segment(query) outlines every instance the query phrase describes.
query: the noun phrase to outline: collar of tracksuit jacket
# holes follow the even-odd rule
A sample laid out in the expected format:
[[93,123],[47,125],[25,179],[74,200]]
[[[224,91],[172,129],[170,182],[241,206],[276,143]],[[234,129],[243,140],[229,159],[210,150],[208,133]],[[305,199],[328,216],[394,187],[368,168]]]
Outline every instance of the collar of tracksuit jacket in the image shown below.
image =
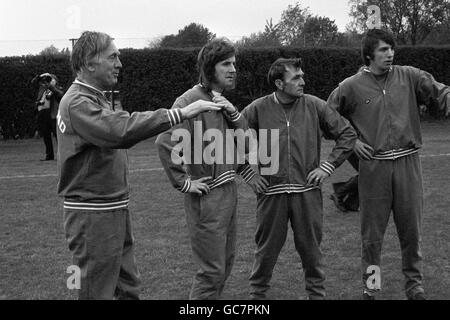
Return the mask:
[[84,87],[87,88],[92,91],[98,95],[99,95],[106,100],[107,100],[106,96],[104,92],[94,87],[83,82],[78,79],[75,79],[73,83]]
[[[388,81],[389,76],[392,71],[392,66],[390,66],[388,71],[387,72],[386,80],[385,80],[383,88],[382,87],[383,94],[386,94],[386,85]],[[367,73],[372,74],[376,81],[375,75],[370,69],[369,67],[364,67],[362,70]],[[377,82],[378,84],[378,81]]]

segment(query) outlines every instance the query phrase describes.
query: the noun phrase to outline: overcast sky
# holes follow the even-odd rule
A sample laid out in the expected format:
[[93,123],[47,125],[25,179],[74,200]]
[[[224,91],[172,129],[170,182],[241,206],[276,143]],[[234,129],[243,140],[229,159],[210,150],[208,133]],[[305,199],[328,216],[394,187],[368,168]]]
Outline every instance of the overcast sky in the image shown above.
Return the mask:
[[[151,39],[169,34],[175,34],[186,25],[192,22],[200,23],[218,36],[224,36],[234,41],[255,32],[262,31],[266,20],[272,18],[274,23],[278,22],[283,11],[290,5],[294,5],[297,1],[291,0],[194,0],[187,1],[173,0],[19,0],[0,0],[0,56],[14,55],[35,54],[52,44],[60,49],[71,46],[69,39],[78,37],[83,30],[93,30],[106,32],[116,39],[115,41],[119,48],[124,47],[143,48]],[[348,0],[303,0],[298,2],[304,7],[309,7],[313,14],[328,17],[336,23],[340,31],[345,31],[345,27],[349,21],[349,11]]]

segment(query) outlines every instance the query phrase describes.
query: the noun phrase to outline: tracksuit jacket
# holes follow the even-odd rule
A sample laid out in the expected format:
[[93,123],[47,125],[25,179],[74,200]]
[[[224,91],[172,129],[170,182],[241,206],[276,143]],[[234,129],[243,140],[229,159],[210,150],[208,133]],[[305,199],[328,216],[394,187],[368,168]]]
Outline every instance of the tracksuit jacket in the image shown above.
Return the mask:
[[[283,193],[299,193],[318,188],[307,184],[307,175],[313,170],[319,167],[331,175],[337,167],[341,165],[352,151],[356,137],[355,132],[348,121],[340,116],[336,111],[328,107],[324,101],[314,96],[306,94],[295,101],[289,116],[285,111],[274,93],[256,100],[244,109],[243,114],[248,122],[249,127],[255,129],[257,133],[261,129],[279,129],[279,172],[271,175],[263,175],[269,184],[265,194],[269,195]],[[326,161],[320,163],[321,139],[322,135],[330,139],[336,139],[336,144]],[[270,147],[270,141],[266,141],[268,151]]]
[[62,99],[60,105],[57,119],[58,133],[58,169],[59,173],[58,194],[65,199],[64,207],[71,209],[103,210],[123,207],[127,206],[129,194],[127,155],[126,150],[138,142],[166,130],[182,121],[181,111],[162,109],[130,114],[125,111],[113,111],[103,92],[76,79]]
[[410,66],[403,66],[393,65],[389,72],[384,87],[382,87],[368,68],[364,68],[356,74],[346,79],[333,91],[328,100],[331,106],[335,108],[345,117],[349,119],[356,130],[361,141],[371,146],[374,150],[374,160],[394,159],[417,152],[422,144],[418,103],[445,110],[450,105],[450,87],[436,81],[430,73]]
[[408,297],[423,291],[422,284],[421,226],[422,222],[423,198],[422,175],[418,151],[422,144],[418,104],[423,104],[443,110],[450,108],[450,87],[435,81],[431,74],[413,67],[395,65],[390,68],[383,86],[367,68],[344,80],[333,92],[328,99],[328,103],[351,121],[361,141],[371,146],[374,150],[371,160],[360,160],[359,165],[359,191],[361,211],[362,259],[362,278],[364,290],[373,295],[380,287],[369,285],[368,279],[371,275],[370,266],[381,264],[381,254],[383,239],[392,210],[399,237],[402,254],[402,270],[405,277],[405,290]]
[[[205,163],[204,159],[197,159],[201,161],[195,161],[195,149],[197,149],[197,156],[202,155],[204,151],[212,142],[203,140],[205,132],[211,129],[220,131],[223,135],[227,129],[246,129],[246,124],[245,120],[237,110],[234,113],[229,115],[226,111],[215,111],[203,113],[194,118],[187,120],[172,130],[160,134],[156,142],[158,146],[159,154],[161,161],[172,184],[175,188],[184,193],[188,192],[191,184],[190,180],[196,180],[203,177],[211,176],[212,180],[207,182],[210,190],[228,182],[234,181],[236,172],[243,177],[245,181],[249,181],[254,175],[250,167],[237,163],[237,152],[235,152],[235,160],[228,164],[225,158],[227,153],[227,147],[226,138],[223,139],[223,159],[219,159],[212,164]],[[196,85],[177,99],[172,106],[172,110],[176,110],[200,99],[208,101],[212,100],[212,93],[200,85]],[[190,146],[192,151],[189,159],[182,164],[173,162],[172,157],[179,158],[187,156],[174,148],[180,141],[171,139],[173,133],[176,128],[185,129],[191,135]]]

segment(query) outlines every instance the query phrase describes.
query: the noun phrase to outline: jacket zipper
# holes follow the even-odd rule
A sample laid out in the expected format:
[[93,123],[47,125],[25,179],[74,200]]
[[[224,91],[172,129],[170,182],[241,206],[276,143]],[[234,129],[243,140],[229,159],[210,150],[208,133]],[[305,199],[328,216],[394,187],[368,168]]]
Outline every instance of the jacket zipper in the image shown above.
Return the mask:
[[389,143],[392,147],[392,123],[391,117],[389,111],[386,106],[386,88],[389,78],[391,71],[392,73],[392,68],[391,70],[389,70],[384,83],[383,87],[382,88],[378,81],[375,77],[373,73],[371,73],[372,76],[374,80],[382,91],[383,95],[383,99],[384,109],[387,114],[389,120],[389,124],[390,130],[388,133],[388,137]]
[[291,157],[290,138],[290,119],[292,115],[292,109],[289,115],[289,120],[288,118],[285,110],[283,106],[282,105],[282,109],[285,116],[287,127],[287,132],[288,136],[287,140],[288,146],[288,182],[290,185],[290,177],[291,165],[290,161]]

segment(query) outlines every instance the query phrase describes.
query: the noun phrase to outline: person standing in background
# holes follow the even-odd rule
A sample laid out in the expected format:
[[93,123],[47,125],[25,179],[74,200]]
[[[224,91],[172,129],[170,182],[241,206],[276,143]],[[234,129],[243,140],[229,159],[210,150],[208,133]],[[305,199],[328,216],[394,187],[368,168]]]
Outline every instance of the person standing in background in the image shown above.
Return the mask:
[[32,79],[32,83],[38,83],[39,85],[38,97],[36,102],[37,114],[37,121],[39,133],[43,139],[45,144],[46,152],[45,158],[41,159],[41,161],[55,160],[52,138],[52,134],[57,140],[56,123],[56,119],[60,101],[64,93],[62,89],[58,85],[57,78],[55,75],[48,73],[44,73]]

